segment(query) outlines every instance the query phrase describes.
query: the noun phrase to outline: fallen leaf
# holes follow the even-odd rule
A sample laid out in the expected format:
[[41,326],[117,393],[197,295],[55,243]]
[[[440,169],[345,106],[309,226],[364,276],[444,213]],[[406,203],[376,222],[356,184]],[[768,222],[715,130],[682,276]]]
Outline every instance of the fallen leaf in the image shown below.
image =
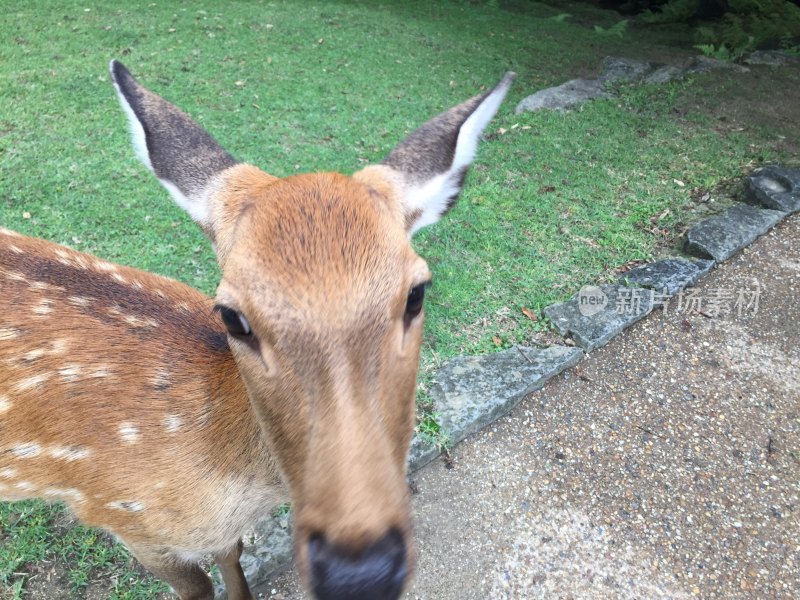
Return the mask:
[[532,321],[536,321],[539,319],[538,318],[534,312],[530,310],[525,307],[522,308],[522,313],[528,318]]
[[502,344],[502,340],[497,336],[493,336],[492,340],[496,346],[500,346]]
[[673,179],[673,182],[680,187],[684,187],[685,185],[686,184],[682,181],[677,179]]
[[26,211],[22,214],[23,219],[30,219],[31,217],[31,213]]

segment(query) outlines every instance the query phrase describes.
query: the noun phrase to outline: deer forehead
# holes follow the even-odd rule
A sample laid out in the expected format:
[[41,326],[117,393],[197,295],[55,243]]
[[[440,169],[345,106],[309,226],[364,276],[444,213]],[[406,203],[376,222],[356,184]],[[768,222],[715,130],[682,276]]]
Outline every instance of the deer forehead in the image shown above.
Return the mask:
[[367,186],[342,175],[325,173],[298,176],[276,181],[255,198],[243,204],[223,268],[223,280],[216,295],[221,303],[229,302],[244,310],[246,304],[257,304],[256,310],[302,313],[334,310],[337,306],[357,313],[366,309],[394,310],[402,302],[410,287],[427,279],[429,275],[427,265],[412,249],[400,221],[383,199],[376,199]]

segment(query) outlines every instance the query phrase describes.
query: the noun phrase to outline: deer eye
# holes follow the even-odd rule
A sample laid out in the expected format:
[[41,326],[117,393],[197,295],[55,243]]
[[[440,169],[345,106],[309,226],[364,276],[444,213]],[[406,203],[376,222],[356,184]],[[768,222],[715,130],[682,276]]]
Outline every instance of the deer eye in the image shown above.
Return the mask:
[[412,288],[408,295],[405,313],[405,322],[410,325],[410,321],[420,314],[423,306],[425,291],[428,283],[423,283]]
[[248,322],[244,315],[237,311],[228,307],[222,306],[217,306],[217,309],[226,328],[231,335],[239,337],[246,337],[251,335],[252,331]]

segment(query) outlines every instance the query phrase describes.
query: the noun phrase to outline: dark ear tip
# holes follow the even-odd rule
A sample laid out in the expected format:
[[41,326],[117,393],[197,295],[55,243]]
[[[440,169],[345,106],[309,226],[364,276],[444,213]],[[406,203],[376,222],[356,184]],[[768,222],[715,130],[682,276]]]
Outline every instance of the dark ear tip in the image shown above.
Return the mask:
[[133,78],[128,70],[122,63],[115,59],[111,59],[109,66],[109,69],[112,79],[115,83],[119,84],[122,79],[127,78]]

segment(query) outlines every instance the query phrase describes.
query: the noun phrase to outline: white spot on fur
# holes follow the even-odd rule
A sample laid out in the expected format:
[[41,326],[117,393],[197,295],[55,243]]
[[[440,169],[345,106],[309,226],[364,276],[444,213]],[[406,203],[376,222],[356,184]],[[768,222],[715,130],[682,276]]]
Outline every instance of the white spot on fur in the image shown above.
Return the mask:
[[12,454],[19,458],[32,458],[38,456],[41,452],[41,446],[36,443],[25,443],[10,448]]
[[72,296],[67,299],[69,303],[77,307],[85,307],[90,303],[90,299],[84,297],[76,296]]
[[59,375],[64,379],[65,383],[72,383],[78,381],[81,371],[80,366],[74,364],[70,364],[58,369]]
[[153,319],[148,317],[142,318],[129,314],[122,317],[124,321],[133,327],[139,328],[148,327],[157,327],[158,323]]
[[157,389],[161,389],[169,387],[171,385],[172,379],[171,375],[169,371],[162,369],[158,369],[150,381],[150,384]]
[[47,488],[41,492],[43,496],[49,498],[66,499],[70,499],[74,501],[81,502],[85,500],[85,496],[83,492],[74,488]]
[[27,481],[21,481],[17,483],[16,483],[15,487],[20,490],[28,492],[32,491],[36,489],[36,486],[31,483]]
[[66,351],[69,344],[66,339],[56,339],[51,342],[51,347],[50,352],[53,354],[64,354]]
[[105,506],[111,509],[128,511],[129,512],[139,512],[145,509],[145,504],[139,501],[121,500],[110,502],[105,505]]
[[9,244],[9,250],[16,254],[22,254],[25,252],[24,251],[12,243],[10,246]]
[[27,361],[31,361],[35,360],[39,358],[45,354],[45,350],[41,348],[37,349],[34,349],[22,355],[23,360]]
[[51,306],[53,302],[49,299],[44,298],[37,304],[32,308],[32,312],[37,315],[43,316],[51,313],[53,309]]
[[134,444],[139,440],[140,436],[140,432],[138,428],[132,424],[126,422],[120,424],[119,429],[119,435],[123,442],[130,444]]
[[17,473],[16,469],[9,467],[5,467],[7,468],[0,469],[0,478],[6,479],[10,479],[16,477]]
[[169,433],[177,433],[181,429],[183,425],[183,421],[180,416],[173,414],[166,416],[163,423],[165,430]]
[[33,290],[42,291],[48,290],[49,291],[64,291],[64,288],[60,286],[56,286],[45,282],[39,281],[33,281],[28,283],[29,287]]
[[7,395],[0,394],[0,414],[7,412],[11,408],[12,404],[10,400]]
[[53,446],[48,451],[51,456],[56,459],[62,459],[68,462],[70,462],[88,457],[91,452],[86,448],[79,446],[69,446],[69,447]]
[[28,281],[24,274],[16,271],[5,271],[6,278],[12,281],[16,281],[23,282]]
[[14,231],[1,227],[0,228],[0,234],[6,235],[12,237],[25,237],[20,234]]
[[20,333],[18,329],[7,327],[0,327],[0,341],[7,341],[15,339],[19,336]]
[[38,373],[40,374],[33,375],[19,381],[15,385],[15,389],[20,392],[23,392],[39,386],[48,380],[50,377],[50,373]]
[[55,252],[58,262],[66,266],[75,267],[86,270],[90,268],[90,264],[86,258],[79,254],[70,252],[62,248],[57,248]]
[[93,264],[97,270],[108,272],[117,272],[117,266],[113,264],[106,261],[98,260]]

